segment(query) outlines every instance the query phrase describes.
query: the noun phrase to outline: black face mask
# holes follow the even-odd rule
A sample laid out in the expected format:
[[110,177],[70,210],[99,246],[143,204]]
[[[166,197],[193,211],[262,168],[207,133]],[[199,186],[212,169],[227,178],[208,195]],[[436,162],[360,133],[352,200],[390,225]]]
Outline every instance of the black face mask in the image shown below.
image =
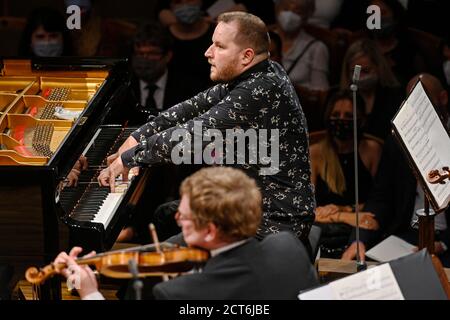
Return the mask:
[[156,81],[160,77],[164,74],[165,66],[160,60],[153,60],[147,59],[143,57],[137,56],[133,56],[132,61],[132,68],[137,77],[148,83],[152,83]]
[[328,119],[327,123],[327,127],[331,135],[336,138],[343,141],[348,140],[353,138],[353,120],[349,119]]

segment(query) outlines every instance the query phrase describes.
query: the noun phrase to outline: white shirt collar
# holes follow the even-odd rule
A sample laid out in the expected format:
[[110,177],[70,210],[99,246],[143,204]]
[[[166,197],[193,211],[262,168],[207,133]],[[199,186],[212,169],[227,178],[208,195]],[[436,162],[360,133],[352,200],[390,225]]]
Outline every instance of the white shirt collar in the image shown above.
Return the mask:
[[212,258],[213,257],[218,255],[222,253],[230,250],[243,244],[248,241],[249,241],[249,239],[245,239],[245,240],[238,241],[222,247],[216,249],[210,250],[210,254]]
[[167,81],[168,76],[168,72],[167,67],[164,73],[155,83],[155,85],[159,88],[165,89]]
[[[154,98],[158,109],[162,109],[163,107],[164,102],[165,90],[167,84],[168,76],[168,70],[166,67],[166,70],[162,76],[154,83],[157,87],[154,94]],[[148,83],[140,79],[139,78],[139,83],[141,95],[141,105],[145,105],[146,100],[148,95],[148,89],[147,87]]]

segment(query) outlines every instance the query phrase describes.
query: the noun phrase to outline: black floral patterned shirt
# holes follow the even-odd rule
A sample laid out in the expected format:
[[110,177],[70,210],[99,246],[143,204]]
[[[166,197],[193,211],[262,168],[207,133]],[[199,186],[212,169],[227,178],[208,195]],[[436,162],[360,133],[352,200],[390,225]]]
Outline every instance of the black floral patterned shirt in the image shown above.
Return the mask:
[[[283,230],[293,231],[302,241],[308,236],[310,227],[314,220],[315,201],[313,187],[310,181],[310,165],[307,124],[296,93],[283,68],[278,64],[266,59],[246,71],[233,81],[225,84],[218,84],[186,101],[182,102],[163,112],[157,117],[137,130],[132,135],[140,144],[122,154],[122,160],[125,166],[130,167],[154,164],[160,162],[170,162],[173,148],[180,146],[180,140],[173,141],[172,136],[175,130],[185,132],[186,141],[207,136],[208,129],[215,129],[226,137],[227,129],[239,129],[248,130],[253,129],[258,132],[266,128],[269,139],[273,130],[278,129],[278,146],[271,138],[265,145],[269,154],[273,155],[273,147],[279,147],[279,169],[262,175],[261,169],[270,165],[258,163],[251,163],[247,157],[245,162],[240,164],[225,164],[244,170],[249,176],[255,179],[263,195],[263,219],[258,233],[260,237]],[[248,153],[256,152],[256,145],[247,142]],[[200,122],[203,129],[199,132],[195,127]],[[225,146],[224,155],[229,150]],[[202,148],[209,143],[204,141]]]

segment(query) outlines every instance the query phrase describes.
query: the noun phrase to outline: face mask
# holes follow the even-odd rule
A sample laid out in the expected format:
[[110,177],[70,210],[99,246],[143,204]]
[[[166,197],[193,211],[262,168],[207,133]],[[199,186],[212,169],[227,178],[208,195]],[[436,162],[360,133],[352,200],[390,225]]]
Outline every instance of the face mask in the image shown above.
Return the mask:
[[388,38],[392,36],[395,32],[396,30],[397,24],[393,18],[391,17],[381,17],[380,22],[380,29],[375,29],[371,30],[372,33],[375,38],[382,39]]
[[36,56],[43,57],[54,57],[61,56],[61,55],[63,51],[63,43],[59,41],[54,41],[50,42],[44,41],[37,41],[31,46],[33,52]]
[[328,119],[327,127],[331,135],[336,138],[340,140],[348,140],[352,138],[353,138],[353,120],[349,119]]
[[138,56],[133,56],[132,61],[132,68],[137,77],[148,83],[151,83],[155,81],[160,77],[161,77],[164,72],[165,68],[165,64],[160,61],[162,60],[152,60],[148,59]]
[[302,23],[302,17],[299,15],[291,11],[281,11],[278,15],[277,20],[283,30],[288,33],[291,32],[298,30],[301,27]]
[[447,84],[450,85],[450,60],[448,60],[443,63],[443,69],[446,79]]
[[363,90],[369,90],[375,88],[378,82],[378,76],[375,74],[371,74],[369,75],[364,77],[359,80],[357,84],[359,89]]
[[198,20],[201,16],[201,9],[199,5],[183,5],[174,9],[174,13],[177,19],[180,23],[187,24],[192,24]]

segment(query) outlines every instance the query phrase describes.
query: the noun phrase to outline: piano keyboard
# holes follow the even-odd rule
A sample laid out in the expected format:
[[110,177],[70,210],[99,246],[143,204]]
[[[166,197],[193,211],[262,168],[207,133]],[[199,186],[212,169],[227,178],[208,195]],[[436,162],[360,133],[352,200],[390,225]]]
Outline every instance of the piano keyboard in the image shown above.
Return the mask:
[[110,187],[98,186],[97,177],[102,169],[106,166],[106,158],[111,154],[115,153],[122,144],[136,128],[130,128],[124,129],[117,127],[101,127],[94,136],[83,154],[88,158],[89,168],[81,173],[76,187],[66,187],[61,191],[60,198],[60,203],[66,212],[70,212],[69,216],[74,220],[85,223],[101,223],[106,231],[116,210],[120,204],[126,192],[128,186],[134,175],[130,171],[129,178],[129,182],[123,183],[120,179],[116,181],[116,193],[110,193]]

